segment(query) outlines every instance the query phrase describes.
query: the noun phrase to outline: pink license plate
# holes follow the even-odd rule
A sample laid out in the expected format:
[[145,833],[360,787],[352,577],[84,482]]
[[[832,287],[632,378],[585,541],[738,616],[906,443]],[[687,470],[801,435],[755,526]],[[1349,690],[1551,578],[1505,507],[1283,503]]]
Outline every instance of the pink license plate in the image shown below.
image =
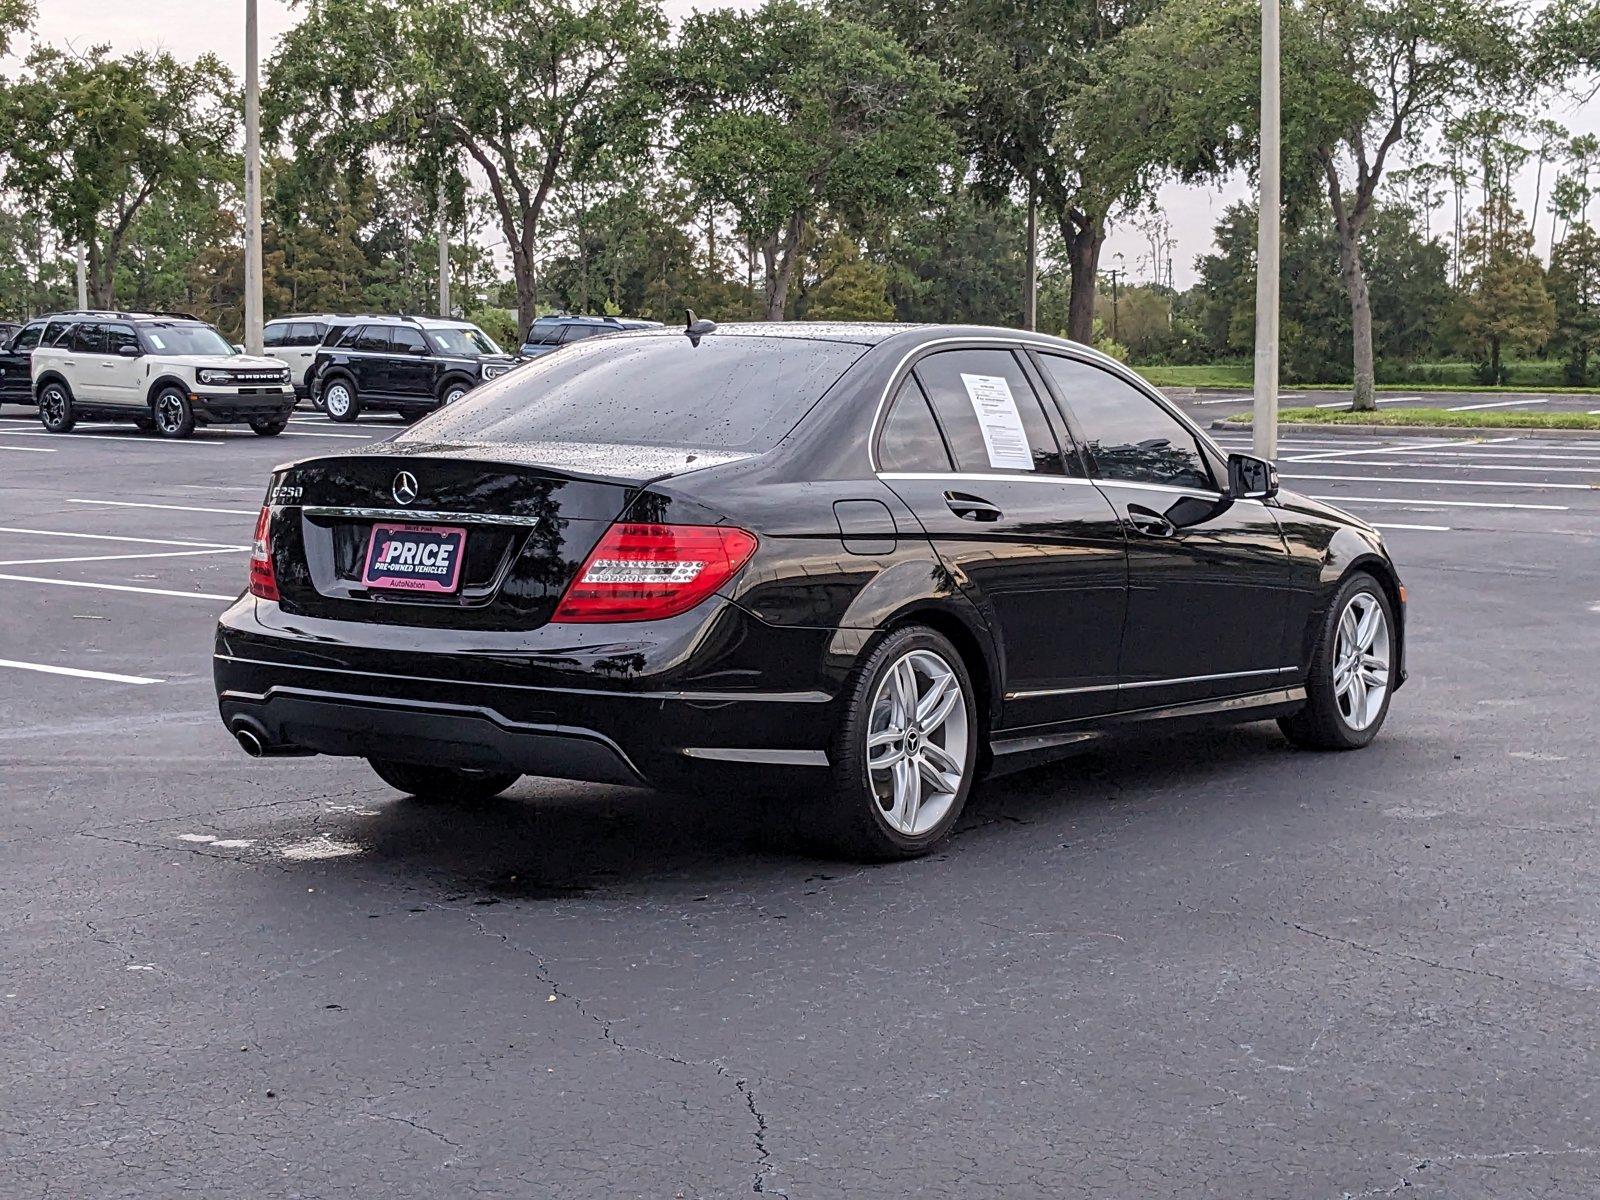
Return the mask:
[[456,591],[459,583],[467,530],[458,527],[412,524],[377,524],[372,529],[366,554],[362,583],[366,587],[430,593],[451,593]]

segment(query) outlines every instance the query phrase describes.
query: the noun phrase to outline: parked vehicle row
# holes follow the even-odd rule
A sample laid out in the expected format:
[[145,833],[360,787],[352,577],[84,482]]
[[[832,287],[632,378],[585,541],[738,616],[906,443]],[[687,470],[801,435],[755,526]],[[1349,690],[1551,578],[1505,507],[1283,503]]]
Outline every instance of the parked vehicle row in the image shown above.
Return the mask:
[[19,324],[0,322],[0,401],[37,406],[46,429],[64,433],[81,420],[126,421],[169,437],[186,437],[199,425],[244,422],[264,437],[280,432],[296,400],[307,399],[337,422],[355,421],[364,411],[395,412],[408,424],[512,369],[520,360],[543,356],[567,344],[660,323],[613,317],[551,317],[533,322],[519,356],[508,355],[478,326],[467,321],[400,315],[301,314],[273,319],[264,328],[264,346],[271,357],[246,358],[213,327],[187,314],[73,310]]

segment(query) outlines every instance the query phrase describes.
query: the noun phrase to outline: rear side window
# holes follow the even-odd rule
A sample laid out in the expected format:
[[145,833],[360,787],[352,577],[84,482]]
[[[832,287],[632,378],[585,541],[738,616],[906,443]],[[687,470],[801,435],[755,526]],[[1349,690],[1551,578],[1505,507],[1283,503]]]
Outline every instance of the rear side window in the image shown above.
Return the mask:
[[1036,393],[1013,352],[1000,349],[966,349],[934,353],[918,362],[914,371],[930,401],[958,469],[963,472],[1030,472],[1059,475],[1066,473],[1063,455]]
[[584,340],[600,334],[615,331],[608,327],[595,325],[574,324],[566,327],[563,339],[563,344]]
[[1086,452],[1097,475],[1103,479],[1210,490],[1217,490],[1210,470],[1196,440],[1189,430],[1155,401],[1111,373],[1081,361],[1056,355],[1041,355],[1044,367],[1077,422]]
[[953,468],[950,456],[923,391],[915,378],[908,378],[903,383],[890,410],[879,441],[878,458],[880,469],[887,472],[950,472]]
[[860,345],[778,336],[710,335],[695,346],[686,336],[676,334],[623,339],[597,338],[560,355],[547,355],[473,391],[468,398],[434,414],[428,436],[439,441],[544,441],[665,446],[762,452],[776,445],[865,351]]

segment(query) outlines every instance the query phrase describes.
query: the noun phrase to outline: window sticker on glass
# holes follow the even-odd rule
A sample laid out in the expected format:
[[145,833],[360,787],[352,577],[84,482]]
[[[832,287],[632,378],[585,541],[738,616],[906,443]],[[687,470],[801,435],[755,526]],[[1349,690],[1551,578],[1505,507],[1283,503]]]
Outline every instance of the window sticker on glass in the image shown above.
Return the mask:
[[961,377],[979,424],[991,466],[995,468],[1033,471],[1035,466],[1027,434],[1007,379],[1002,376],[978,375],[962,373]]
[[147,331],[146,336],[150,342],[157,351],[161,351],[166,349],[165,343],[159,335],[155,333]]

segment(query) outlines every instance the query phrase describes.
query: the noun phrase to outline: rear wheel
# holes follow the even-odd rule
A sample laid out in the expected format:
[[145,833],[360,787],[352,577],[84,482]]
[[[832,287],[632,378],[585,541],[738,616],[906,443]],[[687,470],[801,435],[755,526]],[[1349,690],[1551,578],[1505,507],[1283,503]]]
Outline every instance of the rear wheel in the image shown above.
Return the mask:
[[53,381],[48,383],[39,391],[38,412],[44,429],[53,433],[67,433],[76,425],[76,417],[71,395],[64,384]]
[[1363,572],[1348,577],[1328,609],[1308,673],[1306,706],[1278,723],[1290,742],[1307,749],[1346,750],[1364,747],[1375,738],[1387,715],[1394,677],[1395,627],[1389,598],[1375,578]]
[[276,436],[284,431],[288,422],[287,417],[270,420],[249,420],[249,425],[253,432],[259,436],[266,437]]
[[182,439],[192,435],[196,424],[194,414],[188,397],[179,389],[170,387],[164,389],[156,396],[153,407],[153,415],[156,433],[163,438]]
[[342,376],[329,382],[321,392],[322,406],[331,420],[342,422],[351,422],[356,420],[361,410],[361,401],[353,383]]
[[911,626],[888,635],[857,670],[845,692],[842,714],[831,751],[833,786],[824,820],[829,848],[848,857],[872,860],[907,859],[925,854],[947,836],[961,814],[975,779],[978,756],[978,722],[973,687],[961,657],[945,638],[927,627]]
[[369,759],[369,764],[380,778],[394,788],[422,800],[458,803],[490,799],[500,794],[513,785],[521,776],[517,773],[413,764],[380,759]]
[[441,396],[443,404],[447,405],[454,404],[465,396],[470,388],[458,381],[447,384],[443,390]]

